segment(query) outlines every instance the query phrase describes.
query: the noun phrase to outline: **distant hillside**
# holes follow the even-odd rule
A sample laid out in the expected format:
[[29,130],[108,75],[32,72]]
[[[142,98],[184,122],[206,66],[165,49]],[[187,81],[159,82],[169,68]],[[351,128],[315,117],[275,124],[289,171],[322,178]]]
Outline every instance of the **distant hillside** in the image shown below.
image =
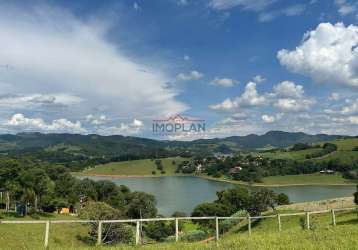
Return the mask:
[[348,136],[319,134],[317,135],[311,135],[300,132],[292,133],[293,132],[274,131],[270,131],[265,134],[261,135],[252,134],[245,136],[233,136],[221,139],[218,138],[214,139],[198,140],[191,142],[194,144],[221,144],[234,145],[240,149],[255,149],[269,147],[279,147],[277,148],[287,147],[297,143],[303,143],[310,144],[325,141],[329,141],[338,139],[349,138]]
[[51,150],[64,150],[64,146],[73,146],[80,150],[88,153],[109,155],[107,154],[134,153],[142,150],[147,151],[155,151],[173,148],[193,148],[197,147],[210,149],[214,149],[222,145],[226,145],[232,150],[238,149],[245,150],[255,149],[269,147],[287,147],[296,143],[308,143],[308,144],[339,139],[348,138],[348,136],[319,134],[317,135],[311,135],[300,132],[296,133],[277,131],[270,131],[263,135],[252,134],[245,136],[233,136],[225,138],[203,139],[191,141],[163,141],[144,138],[117,135],[109,136],[103,136],[92,134],[88,135],[70,134],[53,134],[31,133],[20,133],[16,135],[5,134],[0,136],[0,152],[19,151],[24,151],[36,149],[43,149],[47,148]]
[[15,135],[8,134],[0,135],[0,154],[17,157],[29,157],[56,164],[61,164],[70,168],[74,171],[83,169],[89,166],[121,161],[142,159],[172,157],[175,156],[190,157],[194,155],[206,155],[219,152],[226,153],[276,147],[287,147],[299,142],[304,143],[315,143],[337,139],[346,138],[345,136],[333,135],[310,135],[302,133],[292,133],[277,131],[272,131],[262,135],[233,136],[226,138],[205,139],[190,141],[164,141],[135,137],[116,135],[111,136],[68,134],[52,134],[30,133],[22,133]]

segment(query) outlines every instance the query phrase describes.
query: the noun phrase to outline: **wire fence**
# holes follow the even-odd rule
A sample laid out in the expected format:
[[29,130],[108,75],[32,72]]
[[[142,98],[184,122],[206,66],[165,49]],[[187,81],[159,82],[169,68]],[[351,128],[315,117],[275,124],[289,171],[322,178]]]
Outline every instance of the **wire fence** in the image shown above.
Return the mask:
[[52,224],[67,224],[80,223],[85,224],[94,223],[98,224],[97,237],[97,245],[102,245],[102,229],[105,224],[114,223],[136,223],[135,238],[135,245],[140,245],[141,236],[140,231],[141,227],[141,223],[146,222],[171,221],[175,221],[175,242],[179,241],[179,221],[188,220],[215,220],[215,239],[218,243],[220,237],[219,222],[221,220],[236,220],[247,221],[248,231],[250,236],[252,232],[252,222],[263,219],[273,218],[277,218],[278,231],[282,231],[282,218],[292,216],[306,216],[306,221],[305,225],[307,229],[310,229],[310,221],[311,215],[327,213],[331,213],[331,225],[336,226],[336,212],[356,210],[358,214],[358,207],[353,207],[349,208],[344,208],[325,210],[291,213],[280,213],[273,215],[231,217],[184,217],[158,218],[136,219],[110,220],[36,220],[30,221],[8,220],[0,220],[0,224],[45,224],[44,243],[44,247],[49,248],[50,226]]

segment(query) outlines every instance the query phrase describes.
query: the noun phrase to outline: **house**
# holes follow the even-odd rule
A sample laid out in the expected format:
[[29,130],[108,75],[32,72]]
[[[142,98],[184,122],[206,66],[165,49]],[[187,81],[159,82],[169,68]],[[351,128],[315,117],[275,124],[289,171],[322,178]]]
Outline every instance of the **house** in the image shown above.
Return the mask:
[[321,170],[320,173],[323,174],[335,174],[335,171],[334,170],[324,169],[326,170]]
[[196,171],[199,172],[201,172],[203,168],[202,164],[198,164],[196,167]]
[[234,166],[236,167],[231,168],[229,171],[230,174],[234,174],[237,173],[242,170],[242,167],[238,166]]

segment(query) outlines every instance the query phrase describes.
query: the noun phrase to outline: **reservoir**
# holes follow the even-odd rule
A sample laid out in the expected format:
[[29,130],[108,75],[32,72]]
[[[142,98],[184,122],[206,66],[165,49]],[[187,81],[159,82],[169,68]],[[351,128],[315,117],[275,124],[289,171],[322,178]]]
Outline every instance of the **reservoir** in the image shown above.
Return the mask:
[[[152,194],[156,197],[159,213],[165,216],[170,216],[173,212],[178,211],[184,212],[189,216],[195,206],[201,203],[214,201],[216,198],[216,192],[226,189],[232,188],[236,186],[235,184],[204,179],[199,177],[181,176],[149,177],[127,178],[95,177],[89,177],[94,180],[110,180],[119,185],[126,185],[133,191],[141,191]],[[276,193],[284,193],[288,195],[291,202],[300,202],[320,200],[342,197],[352,196],[356,189],[355,185],[349,186],[294,186],[268,187]],[[259,187],[248,187],[253,190]]]

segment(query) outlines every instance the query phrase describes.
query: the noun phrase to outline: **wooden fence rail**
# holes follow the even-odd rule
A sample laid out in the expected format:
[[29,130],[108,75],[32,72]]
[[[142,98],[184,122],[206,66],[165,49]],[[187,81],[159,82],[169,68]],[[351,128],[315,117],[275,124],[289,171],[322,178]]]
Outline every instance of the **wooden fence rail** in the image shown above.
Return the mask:
[[140,227],[142,222],[170,221],[175,221],[175,240],[178,241],[179,239],[179,220],[215,220],[215,239],[218,243],[219,239],[219,220],[247,220],[248,226],[248,232],[251,236],[252,226],[252,221],[257,220],[271,218],[277,218],[278,222],[278,230],[281,231],[282,229],[282,225],[281,218],[291,216],[306,216],[306,223],[307,229],[310,229],[310,216],[314,214],[331,213],[332,219],[332,225],[336,227],[336,212],[344,211],[357,210],[358,214],[358,207],[352,207],[350,208],[343,208],[327,210],[323,210],[307,212],[289,213],[279,213],[275,215],[271,215],[239,217],[187,217],[165,218],[132,219],[114,220],[44,220],[28,221],[6,220],[0,220],[0,224],[45,224],[44,248],[48,248],[49,244],[50,230],[50,225],[53,224],[86,223],[98,223],[97,245],[102,245],[102,234],[103,224],[114,223],[136,223],[136,228],[135,241],[137,245],[140,244]]

